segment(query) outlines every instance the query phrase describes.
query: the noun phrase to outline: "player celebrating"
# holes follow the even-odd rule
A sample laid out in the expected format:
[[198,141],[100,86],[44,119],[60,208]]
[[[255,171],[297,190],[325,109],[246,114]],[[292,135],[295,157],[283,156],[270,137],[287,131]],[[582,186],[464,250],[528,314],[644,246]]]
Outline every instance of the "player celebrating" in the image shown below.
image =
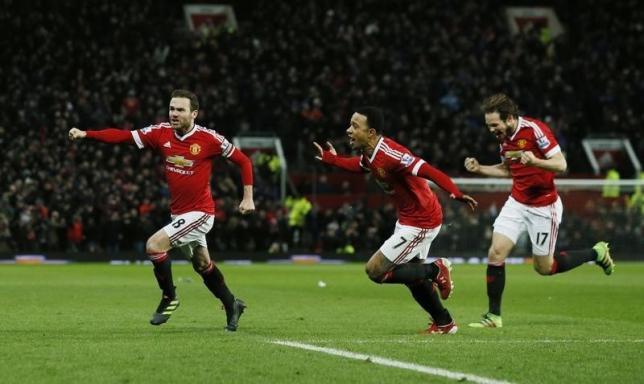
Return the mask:
[[239,318],[246,307],[243,301],[234,297],[225,283],[222,273],[212,261],[207,248],[206,235],[213,226],[215,209],[210,187],[211,159],[218,156],[224,156],[239,166],[244,187],[242,200],[238,208],[243,215],[254,211],[252,162],[243,153],[215,131],[195,124],[199,106],[197,95],[185,90],[174,90],[171,95],[169,110],[170,123],[163,123],[132,131],[109,129],[94,131],[83,131],[73,127],[68,133],[71,140],[89,138],[108,143],[134,143],[139,148],[151,147],[162,155],[171,199],[171,222],[152,235],[146,242],[146,252],[154,267],[154,273],[162,293],[162,299],[150,321],[153,326],[166,323],[179,304],[172,278],[171,263],[168,252],[173,249],[191,258],[193,269],[202,276],[205,286],[222,302],[226,312],[228,331],[237,331]]
[[565,272],[589,261],[595,261],[603,270],[606,275],[610,275],[614,269],[607,242],[599,241],[591,249],[555,252],[558,228],[562,218],[562,204],[554,185],[554,174],[565,172],[567,163],[555,138],[546,124],[538,120],[518,115],[518,106],[505,94],[496,94],[486,99],[482,106],[486,125],[500,142],[501,163],[489,166],[480,165],[475,158],[466,158],[464,167],[470,172],[492,177],[513,177],[513,184],[511,194],[494,223],[492,242],[488,254],[487,279],[487,292],[489,300],[489,310],[479,322],[468,325],[479,328],[502,326],[501,309],[501,299],[505,283],[505,260],[512,250],[520,234],[527,230],[531,242],[535,270],[542,275],[551,275]]
[[318,143],[314,142],[318,154],[316,158],[321,161],[352,172],[371,172],[375,180],[392,199],[397,208],[398,218],[394,232],[372,256],[366,265],[366,273],[373,282],[389,284],[405,284],[421,307],[429,313],[432,321],[427,331],[431,333],[448,334],[456,333],[458,329],[449,312],[441,303],[435,288],[439,290],[442,300],[450,297],[453,287],[450,271],[451,267],[449,260],[441,258],[430,264],[424,264],[432,241],[440,231],[442,220],[442,210],[437,198],[425,179],[429,179],[450,193],[450,197],[466,203],[473,209],[478,204],[474,199],[461,193],[448,176],[414,155],[406,148],[381,134],[384,124],[383,113],[379,108],[371,107],[357,108],[351,118],[350,125],[346,131],[352,148],[361,152],[361,156],[349,157],[340,157],[332,145],[327,141],[328,150],[324,150]]

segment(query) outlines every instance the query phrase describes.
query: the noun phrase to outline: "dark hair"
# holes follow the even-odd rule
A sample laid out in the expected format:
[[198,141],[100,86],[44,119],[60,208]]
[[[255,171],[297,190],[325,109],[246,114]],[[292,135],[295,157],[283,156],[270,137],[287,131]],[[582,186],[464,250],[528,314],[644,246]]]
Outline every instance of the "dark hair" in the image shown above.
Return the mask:
[[483,101],[481,108],[485,114],[491,113],[498,112],[501,120],[505,121],[509,116],[518,117],[518,107],[516,103],[506,95],[502,93],[498,93],[487,98]]
[[380,108],[372,106],[364,106],[355,109],[355,112],[360,114],[366,116],[368,126],[373,129],[380,134],[384,129],[384,116],[383,112]]
[[193,93],[187,90],[181,89],[176,89],[172,91],[171,98],[186,98],[190,100],[190,106],[191,112],[199,109],[199,103],[196,95]]

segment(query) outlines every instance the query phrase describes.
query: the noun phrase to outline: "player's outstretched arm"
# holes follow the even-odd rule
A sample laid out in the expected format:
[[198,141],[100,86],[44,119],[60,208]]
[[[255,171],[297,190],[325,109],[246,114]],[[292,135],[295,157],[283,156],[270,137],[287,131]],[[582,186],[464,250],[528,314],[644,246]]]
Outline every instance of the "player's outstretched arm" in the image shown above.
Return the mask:
[[473,210],[477,207],[478,203],[475,199],[468,195],[463,194],[448,175],[436,168],[421,160],[418,161],[423,163],[421,163],[417,170],[417,176],[430,180],[437,184],[442,189],[450,193],[450,198],[465,203]]
[[329,164],[348,171],[358,173],[366,171],[360,166],[360,157],[356,156],[352,157],[341,157],[337,155],[337,152],[331,143],[327,141],[327,145],[328,149],[324,150],[317,142],[313,142],[313,143],[317,150],[318,154],[315,158],[320,161],[324,163]]
[[131,131],[112,128],[94,131],[83,131],[74,127],[69,130],[68,136],[71,140],[75,140],[89,138],[108,143],[134,143],[134,139],[132,135]]
[[467,171],[484,176],[493,177],[510,177],[511,175],[509,170],[505,164],[501,163],[494,165],[481,165],[476,158],[466,158],[464,164]]

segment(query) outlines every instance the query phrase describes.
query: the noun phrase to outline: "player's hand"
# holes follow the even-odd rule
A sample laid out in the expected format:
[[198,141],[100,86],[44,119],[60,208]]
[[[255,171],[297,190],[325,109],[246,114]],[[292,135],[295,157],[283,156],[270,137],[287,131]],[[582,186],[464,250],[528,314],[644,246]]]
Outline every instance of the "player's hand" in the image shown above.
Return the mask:
[[243,199],[240,204],[239,207],[239,211],[244,215],[246,215],[251,213],[255,211],[255,205],[253,200],[251,199]]
[[454,199],[458,201],[466,203],[470,208],[473,212],[478,205],[478,203],[475,199],[468,195],[461,195],[463,196],[457,198],[454,194],[450,194],[450,198]]
[[74,127],[70,129],[68,135],[70,140],[76,140],[85,138],[87,134],[86,133],[85,131],[80,130],[75,127]]
[[480,165],[477,159],[475,158],[466,158],[464,164],[465,167],[467,171],[474,173],[478,173],[480,170]]
[[535,164],[537,159],[535,155],[530,151],[523,151],[520,160],[521,164],[526,165],[533,165]]
[[[318,152],[318,154],[315,158],[318,160],[323,161],[324,159],[325,150],[316,142],[312,142],[316,148]],[[337,152],[333,146],[329,141],[326,142],[328,149],[327,151],[332,155],[337,157]]]

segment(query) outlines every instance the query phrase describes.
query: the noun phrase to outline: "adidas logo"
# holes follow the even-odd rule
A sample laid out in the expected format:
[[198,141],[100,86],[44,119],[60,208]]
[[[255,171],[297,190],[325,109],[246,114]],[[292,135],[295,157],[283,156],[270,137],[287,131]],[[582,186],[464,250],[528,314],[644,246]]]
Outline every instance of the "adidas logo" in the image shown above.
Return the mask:
[[171,148],[171,145],[169,141],[167,142],[163,145],[163,147],[170,148]]

